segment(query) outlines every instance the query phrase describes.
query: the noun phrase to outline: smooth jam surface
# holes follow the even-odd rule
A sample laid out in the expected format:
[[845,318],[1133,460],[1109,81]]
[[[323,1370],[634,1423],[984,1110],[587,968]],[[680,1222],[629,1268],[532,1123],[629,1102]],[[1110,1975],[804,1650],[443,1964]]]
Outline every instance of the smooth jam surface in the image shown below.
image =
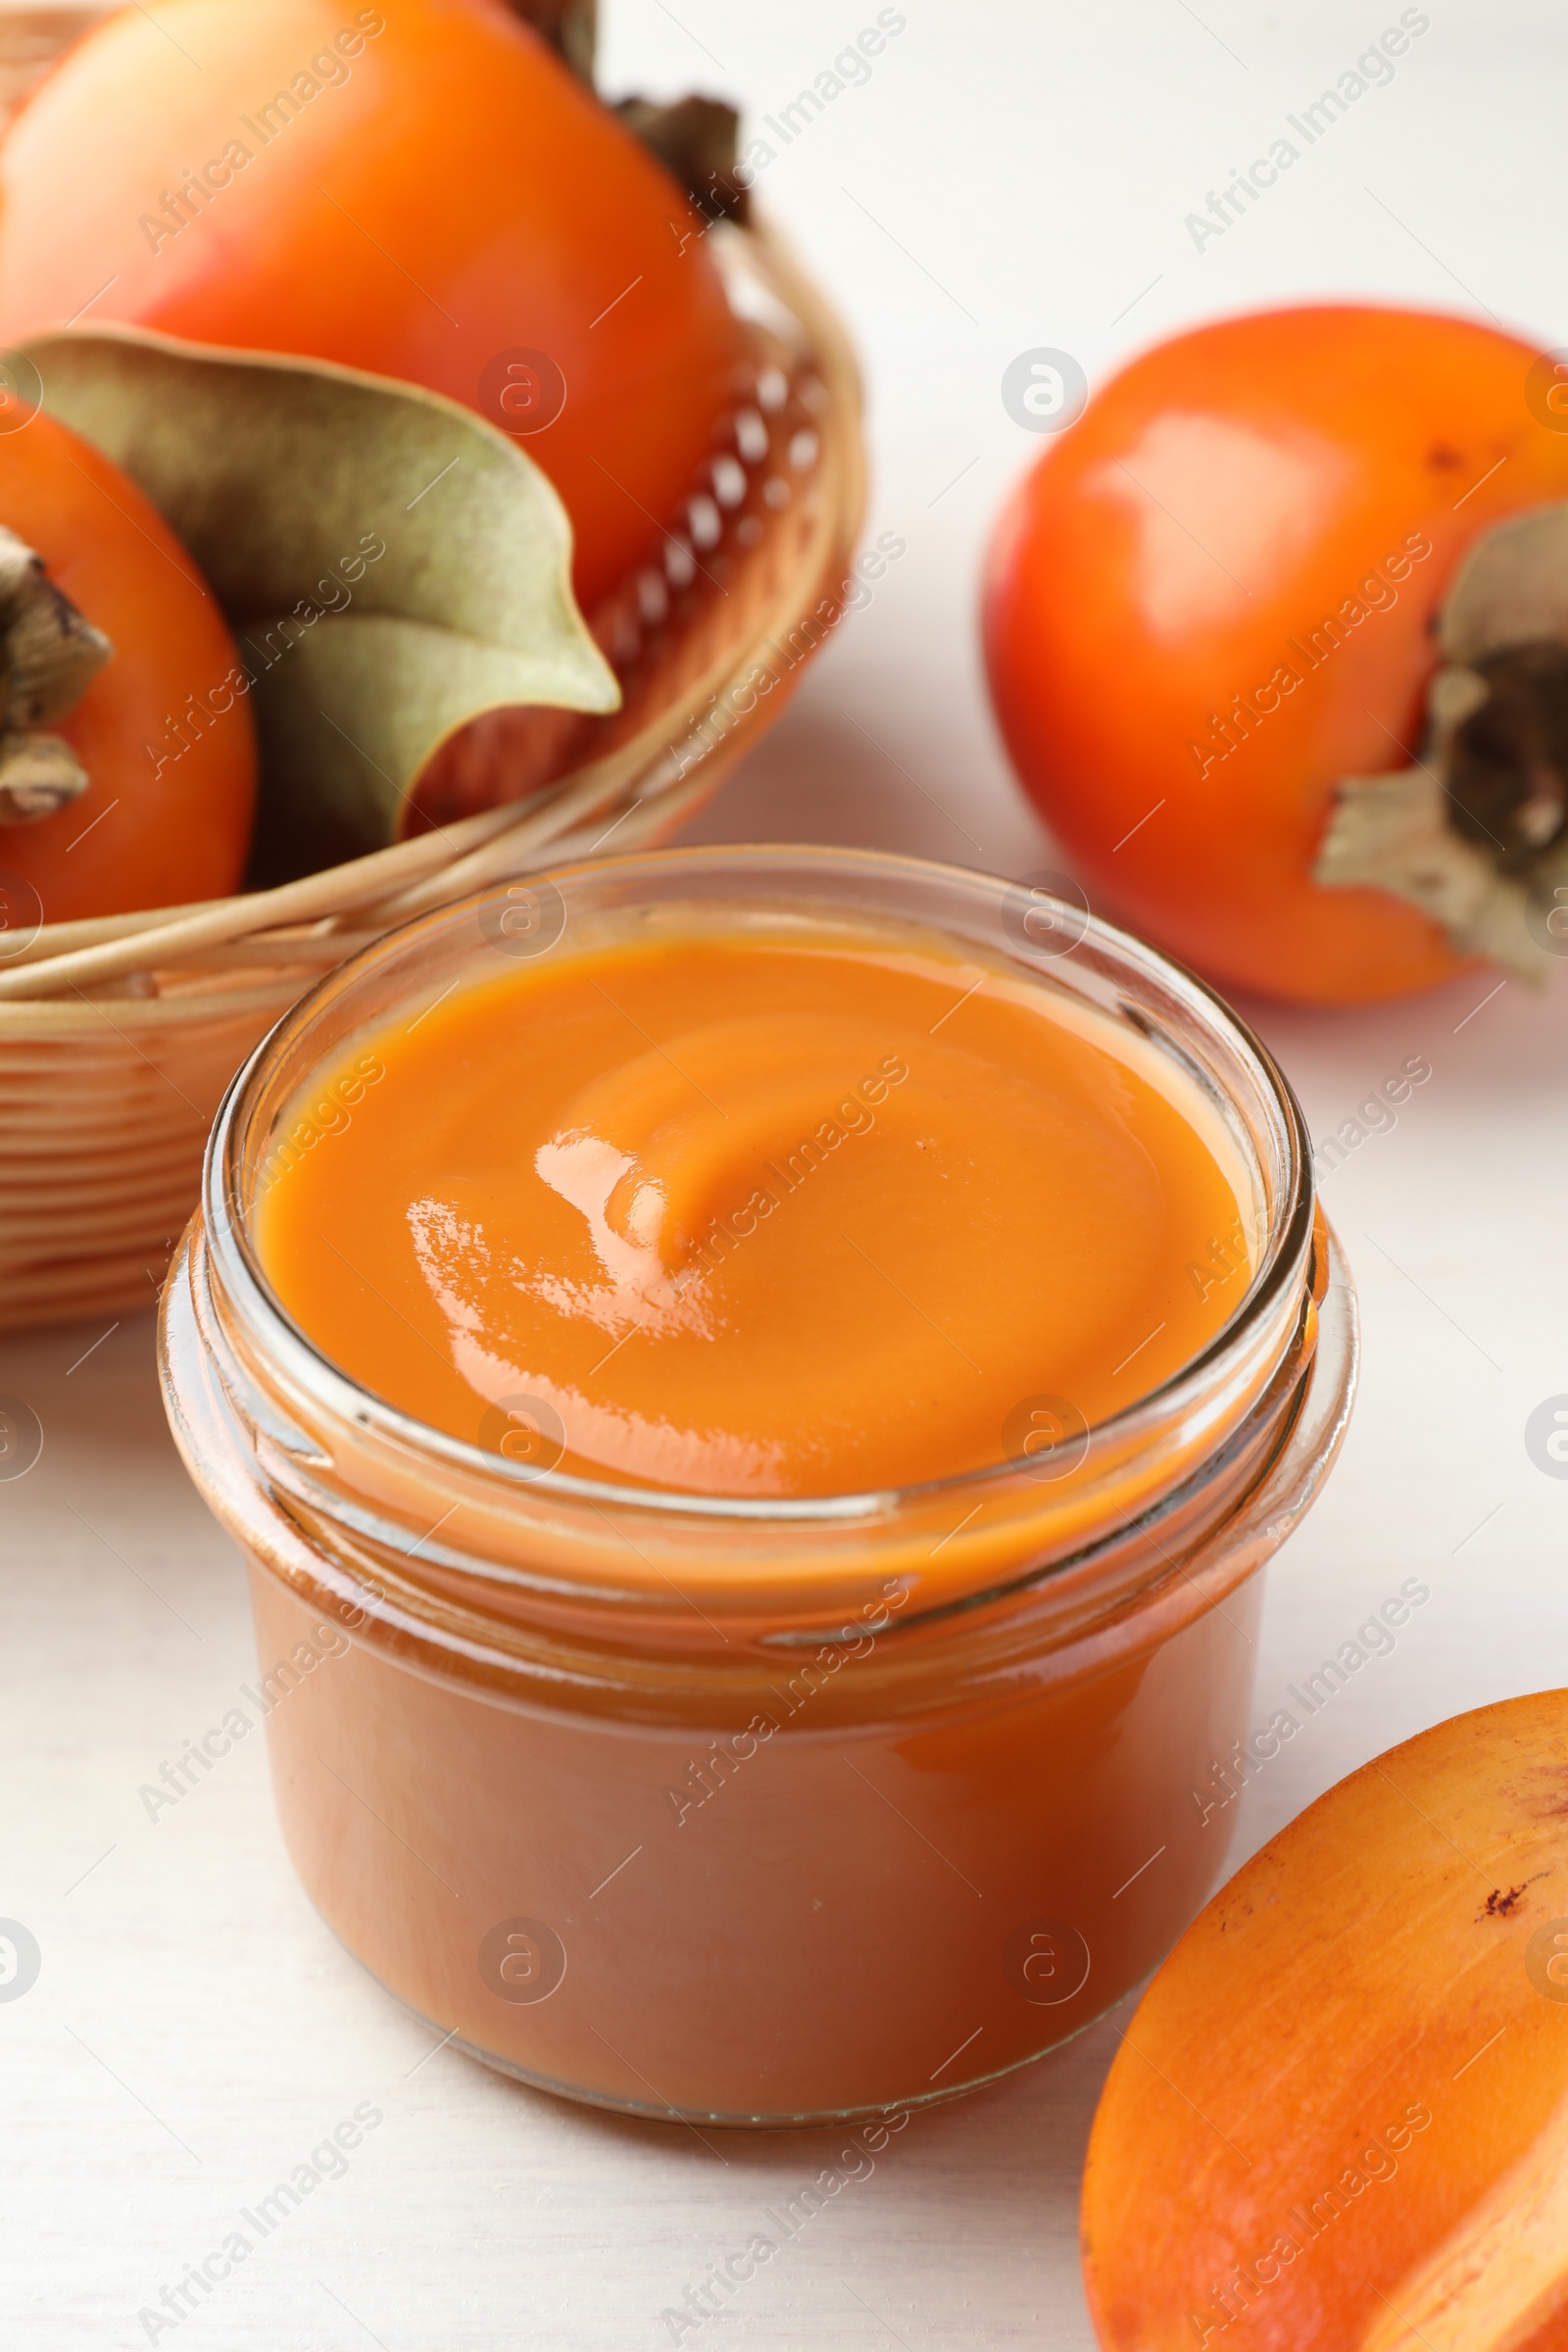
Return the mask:
[[632,938],[494,970],[362,1039],[297,1097],[265,1173],[254,1220],[263,1266],[283,1305],[322,1351],[364,1386],[430,1426],[492,1445],[517,1397],[541,1400],[560,1419],[565,1469],[613,1480],[758,1498],[858,1492],[938,1478],[1026,1451],[1038,1399],[1064,1400],[1090,1426],[1152,1392],[1201,1349],[1238,1307],[1251,1271],[1239,1158],[1199,1089],[1144,1040],[1055,991],[877,932],[737,927]]

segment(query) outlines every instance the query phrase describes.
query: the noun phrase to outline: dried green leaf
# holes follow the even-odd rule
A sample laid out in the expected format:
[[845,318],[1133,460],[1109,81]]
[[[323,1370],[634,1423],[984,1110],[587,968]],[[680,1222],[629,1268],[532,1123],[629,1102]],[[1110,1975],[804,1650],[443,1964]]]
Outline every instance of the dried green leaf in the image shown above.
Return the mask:
[[221,351],[137,330],[68,330],[29,343],[45,409],[94,442],[139,484],[189,549],[220,600],[250,676],[264,763],[257,869],[271,882],[384,846],[399,836],[418,772],[446,737],[486,710],[528,704],[600,711],[615,708],[619,691],[572,601],[570,525],[551,483],[514,442],[460,406],[435,394],[324,363]]

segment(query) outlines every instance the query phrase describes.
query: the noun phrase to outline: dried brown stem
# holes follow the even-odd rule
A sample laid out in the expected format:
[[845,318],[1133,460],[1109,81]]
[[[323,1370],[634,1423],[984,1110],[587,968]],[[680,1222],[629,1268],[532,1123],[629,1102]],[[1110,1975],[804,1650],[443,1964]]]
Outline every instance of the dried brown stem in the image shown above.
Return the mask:
[[42,559],[12,532],[0,525],[0,825],[25,824],[50,816],[86,790],[89,778],[69,744],[48,730],[75,707],[90,680],[114,653],[111,643],[48,578]]

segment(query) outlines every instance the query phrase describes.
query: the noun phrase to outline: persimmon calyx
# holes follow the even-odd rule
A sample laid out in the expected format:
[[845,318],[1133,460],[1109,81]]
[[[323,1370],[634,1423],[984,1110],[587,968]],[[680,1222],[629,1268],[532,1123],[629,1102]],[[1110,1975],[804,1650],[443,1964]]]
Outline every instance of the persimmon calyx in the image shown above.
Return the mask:
[[0,732],[0,825],[27,824],[48,817],[80,796],[91,780],[69,744],[61,737],[40,732]]
[[1426,738],[1416,765],[1388,775],[1342,778],[1318,853],[1313,878],[1329,887],[1378,886],[1404,897],[1442,924],[1456,952],[1484,956],[1520,976],[1539,983],[1568,952],[1568,502],[1558,502],[1502,522],[1476,542],[1463,561],[1439,619],[1438,644],[1445,661],[1429,685]]
[[664,106],[636,96],[619,101],[613,110],[649,150],[678,180],[703,218],[710,222],[724,218],[745,224],[749,218],[748,188],[737,171],[739,119],[736,109],[723,101],[694,94]]
[[112,656],[114,648],[48,577],[42,559],[12,532],[0,525],[0,825],[31,823],[51,815],[84,791],[90,779],[68,742],[47,730],[74,709],[90,680]]

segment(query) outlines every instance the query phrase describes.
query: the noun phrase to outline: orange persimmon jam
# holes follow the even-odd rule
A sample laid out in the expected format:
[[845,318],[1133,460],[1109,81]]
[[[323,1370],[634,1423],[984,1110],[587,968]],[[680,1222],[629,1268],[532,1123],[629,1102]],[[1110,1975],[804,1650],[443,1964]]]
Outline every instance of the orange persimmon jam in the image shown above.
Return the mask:
[[1110,1018],[957,956],[806,926],[792,938],[699,928],[513,963],[360,1039],[306,1091],[332,1100],[368,1056],[381,1075],[323,1148],[282,1152],[256,1222],[262,1264],[284,1307],[336,1364],[420,1421],[473,1441],[512,1395],[543,1401],[568,1469],[710,1494],[773,1496],[844,1494],[952,1475],[1027,1449],[1012,1409],[1033,1393],[1064,1397],[1091,1426],[1157,1388],[1214,1338],[1249,1285],[1239,1154],[1194,1081]]
[[872,2132],[1040,2055],[1115,2002],[1170,1946],[1217,1879],[1235,1813],[1213,1799],[1246,1740],[1260,1568],[1315,1495],[1344,1430],[1355,1360],[1353,1297],[1313,1195],[1301,1116],[1266,1052],[1199,982],[1061,898],[967,871],[848,851],[746,846],[592,860],[436,908],[348,959],[285,1016],[237,1078],[213,1131],[201,1202],[166,1290],[160,1349],[171,1420],[188,1467],[248,1563],[276,1799],[288,1851],[323,1919],[383,1985],[461,2048],[542,2088],[632,2112],[737,2125],[868,2118]]

